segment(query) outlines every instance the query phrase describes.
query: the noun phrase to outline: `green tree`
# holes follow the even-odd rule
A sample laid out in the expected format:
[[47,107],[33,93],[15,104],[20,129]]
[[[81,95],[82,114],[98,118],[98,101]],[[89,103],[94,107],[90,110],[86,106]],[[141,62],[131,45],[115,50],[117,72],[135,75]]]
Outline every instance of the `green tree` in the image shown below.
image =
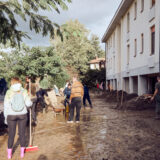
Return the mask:
[[54,37],[54,28],[56,27],[57,32],[60,36],[60,31],[59,26],[55,23],[54,23],[45,16],[40,15],[41,10],[42,11],[51,11],[56,10],[59,14],[60,12],[58,8],[60,7],[65,10],[66,8],[67,10],[66,2],[71,2],[71,0],[20,0],[2,0],[4,1],[0,1],[0,25],[1,23],[0,30],[0,43],[6,44],[8,40],[9,40],[12,46],[16,46],[15,45],[20,43],[21,42],[23,37],[28,37],[27,33],[22,32],[21,30],[17,29],[18,23],[16,19],[18,18],[16,17],[20,18],[27,23],[28,23],[30,30],[34,30],[37,33],[42,33],[44,37],[45,36],[49,33],[52,38]]
[[[16,49],[10,53],[5,53],[1,52],[0,55],[1,55],[0,64],[0,78],[5,78],[8,82],[12,77],[16,77],[16,76],[21,78],[21,80],[25,80],[25,77],[31,77],[32,81],[33,81],[37,78],[41,78],[41,80],[45,78],[45,75],[49,77],[50,82],[54,83],[61,87],[63,87],[60,85],[63,85],[68,78],[65,69],[65,64],[61,62],[61,57],[57,56],[55,52],[53,47],[42,48],[38,47],[34,47],[30,49],[29,47],[24,46],[23,45],[21,50]],[[61,81],[63,82],[58,82],[59,79],[63,80]]]
[[61,30],[63,35],[63,40],[62,42],[58,36],[55,36],[55,39],[50,41],[53,43],[56,53],[62,57],[63,57],[63,61],[67,64],[68,68],[73,70],[77,72],[81,75],[82,75],[88,71],[89,67],[89,61],[97,57],[104,57],[104,51],[100,48],[99,44],[99,40],[97,36],[93,35],[92,34],[91,39],[87,38],[89,37],[89,31],[84,27],[86,26],[82,25],[78,20],[73,21],[71,20],[65,24],[61,26]]
[[94,59],[98,57],[103,57],[104,59],[105,55],[105,52],[101,49],[100,45],[100,41],[98,37],[96,35],[92,35],[90,41],[90,43],[92,47],[91,47],[89,52],[90,52],[92,53],[87,55],[89,56],[88,59],[90,60]]

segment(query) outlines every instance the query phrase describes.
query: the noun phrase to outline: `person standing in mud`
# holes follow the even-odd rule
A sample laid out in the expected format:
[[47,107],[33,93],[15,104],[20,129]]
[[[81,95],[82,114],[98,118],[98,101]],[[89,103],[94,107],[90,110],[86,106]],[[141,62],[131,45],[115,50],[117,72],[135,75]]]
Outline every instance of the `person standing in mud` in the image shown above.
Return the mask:
[[8,135],[9,133],[8,140],[8,150],[7,148],[8,154],[8,159],[11,159],[12,157],[12,149],[14,141],[14,139],[16,131],[16,126],[18,123],[19,140],[20,138],[21,151],[20,155],[22,159],[24,157],[24,153],[26,142],[25,143],[26,138],[25,135],[25,131],[27,123],[27,108],[32,106],[32,103],[30,98],[28,94],[26,89],[22,88],[21,81],[18,79],[20,78],[12,78],[11,82],[11,86],[9,90],[7,92],[5,96],[4,103],[4,110],[5,124],[7,124],[9,129]]
[[89,90],[87,86],[88,85],[84,85],[84,90],[83,103],[85,109],[86,105],[86,101],[87,99],[90,106],[90,108],[94,108],[92,107],[92,103],[90,99]]
[[155,98],[156,104],[156,108],[155,112],[156,110],[156,115],[155,119],[160,119],[160,73],[157,77],[158,82],[156,83],[155,87],[155,91],[153,97],[151,98],[152,102]]
[[74,110],[76,107],[76,123],[79,123],[80,119],[80,117],[81,103],[83,98],[84,92],[83,85],[78,81],[77,76],[74,76],[73,78],[73,82],[71,92],[70,101],[69,101],[71,105],[70,108],[69,121],[66,122],[71,123],[73,123],[74,114]]
[[48,98],[48,95],[46,91],[41,88],[40,89],[37,93],[36,91],[37,100],[35,105],[36,107],[39,102],[43,110],[43,114],[47,108],[46,109],[46,105],[44,97],[46,95]]

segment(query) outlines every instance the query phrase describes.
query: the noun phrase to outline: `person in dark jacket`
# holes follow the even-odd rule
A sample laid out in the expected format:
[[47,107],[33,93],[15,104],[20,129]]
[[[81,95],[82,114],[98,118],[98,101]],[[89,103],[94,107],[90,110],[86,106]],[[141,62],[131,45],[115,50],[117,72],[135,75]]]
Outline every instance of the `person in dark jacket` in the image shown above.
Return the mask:
[[92,108],[92,103],[90,99],[89,90],[87,86],[88,85],[84,85],[84,90],[83,103],[84,107],[86,107],[86,100],[88,100],[88,102],[91,108]]
[[152,102],[155,98],[156,104],[156,108],[155,113],[156,111],[156,117],[154,118],[159,120],[160,118],[160,73],[157,77],[157,81],[158,81],[155,85],[155,91],[153,97],[151,98]]
[[45,96],[49,97],[48,96],[48,95],[46,91],[41,88],[40,89],[38,92],[36,92],[37,99],[35,107],[36,105],[37,107],[38,102],[40,104],[43,109],[43,113],[46,108],[46,105],[44,97]]
[[67,102],[69,105],[69,101],[71,93],[71,84],[69,83],[67,87],[65,89],[63,93],[64,93],[65,99],[64,104],[66,108]]

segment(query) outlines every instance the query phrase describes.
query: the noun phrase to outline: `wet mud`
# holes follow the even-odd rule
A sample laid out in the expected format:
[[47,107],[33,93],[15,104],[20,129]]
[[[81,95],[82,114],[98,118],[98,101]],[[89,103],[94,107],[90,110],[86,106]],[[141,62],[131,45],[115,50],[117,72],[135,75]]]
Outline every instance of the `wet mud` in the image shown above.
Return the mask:
[[[33,145],[37,145],[39,147],[39,151],[26,153],[24,160],[160,160],[160,121],[154,120],[154,110],[136,111],[124,111],[111,109],[110,105],[117,105],[113,103],[107,103],[103,98],[97,98],[92,96],[93,105],[93,109],[81,109],[81,122],[78,124],[66,124],[66,116],[59,114],[55,118],[51,109],[45,114],[39,113],[38,118],[38,125],[34,128],[33,139]],[[7,137],[7,133],[0,136],[0,160],[6,160]],[[19,160],[20,148],[18,144],[18,137],[16,134],[15,143],[15,151],[13,155],[13,160]]]

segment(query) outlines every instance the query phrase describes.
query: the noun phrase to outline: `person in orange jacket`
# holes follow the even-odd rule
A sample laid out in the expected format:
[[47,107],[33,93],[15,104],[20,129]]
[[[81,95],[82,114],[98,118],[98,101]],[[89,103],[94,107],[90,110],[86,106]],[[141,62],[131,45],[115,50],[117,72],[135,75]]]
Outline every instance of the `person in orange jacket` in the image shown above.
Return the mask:
[[77,76],[74,76],[73,78],[73,82],[71,91],[70,100],[70,105],[71,103],[70,110],[69,119],[68,123],[73,123],[74,114],[74,110],[76,107],[76,123],[79,123],[80,119],[80,117],[81,103],[83,98],[84,92],[83,85],[78,81]]

